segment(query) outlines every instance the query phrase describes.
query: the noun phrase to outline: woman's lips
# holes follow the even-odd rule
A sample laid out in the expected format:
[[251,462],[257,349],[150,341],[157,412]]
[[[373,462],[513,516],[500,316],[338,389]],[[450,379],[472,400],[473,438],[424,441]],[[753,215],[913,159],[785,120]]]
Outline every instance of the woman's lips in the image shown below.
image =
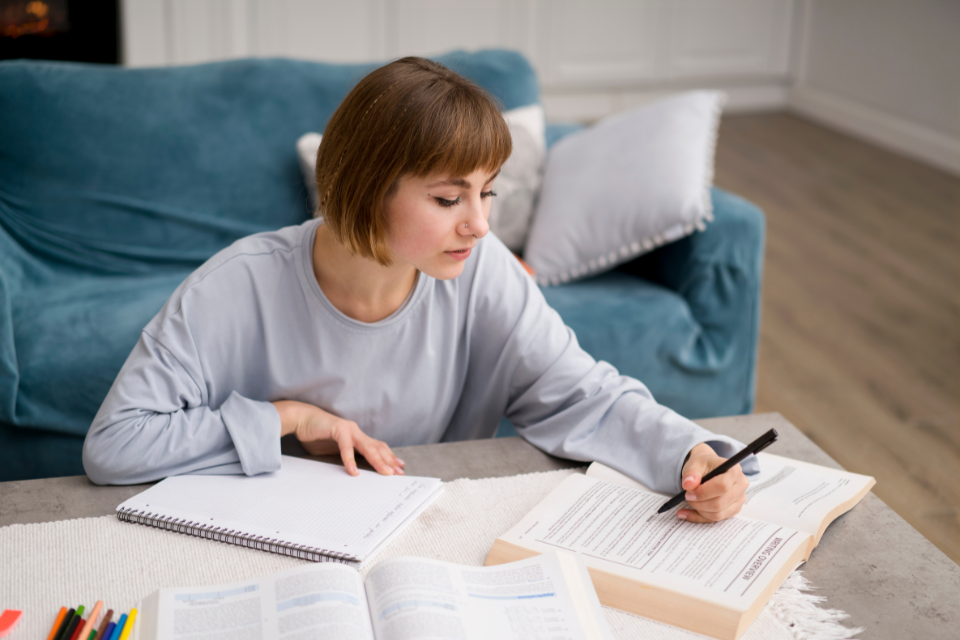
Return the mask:
[[454,251],[446,251],[445,253],[449,256],[456,260],[464,260],[469,257],[469,256],[473,248],[462,249],[464,250]]

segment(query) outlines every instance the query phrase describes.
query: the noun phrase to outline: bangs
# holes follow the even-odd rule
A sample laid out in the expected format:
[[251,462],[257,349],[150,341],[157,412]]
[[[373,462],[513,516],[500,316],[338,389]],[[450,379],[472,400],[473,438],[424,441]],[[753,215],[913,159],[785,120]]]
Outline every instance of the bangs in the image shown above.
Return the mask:
[[409,57],[395,61],[368,74],[349,93],[330,119],[317,155],[316,176],[319,204],[318,211],[336,238],[355,254],[372,258],[385,267],[391,263],[383,201],[397,186],[404,175],[423,177],[439,174],[462,178],[479,170],[488,170],[491,174],[501,167],[512,153],[512,142],[508,127],[494,98],[474,83],[439,64],[423,58]]
[[466,92],[455,86],[441,101],[436,101],[419,114],[417,126],[408,130],[410,138],[405,146],[407,163],[404,172],[421,177],[440,174],[456,177],[466,176],[478,170],[497,171],[512,154],[512,143],[509,129],[493,98],[479,93],[476,89]]

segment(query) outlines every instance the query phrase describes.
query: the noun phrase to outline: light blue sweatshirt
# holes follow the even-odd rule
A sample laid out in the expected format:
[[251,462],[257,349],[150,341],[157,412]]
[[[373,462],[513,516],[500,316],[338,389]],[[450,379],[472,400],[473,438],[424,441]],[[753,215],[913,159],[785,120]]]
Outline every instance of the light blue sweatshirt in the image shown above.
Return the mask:
[[[737,441],[711,433],[655,402],[645,385],[588,356],[507,248],[491,233],[476,246],[459,278],[441,282],[421,273],[405,304],[387,319],[367,324],[342,315],[325,297],[312,270],[312,248],[319,220],[244,238],[214,256],[186,279],[143,331],[94,420],[84,443],[83,460],[88,477],[97,484],[133,484],[185,473],[263,473],[280,469],[280,418],[271,401],[286,399],[305,402],[357,423],[365,433],[393,447],[491,437],[505,414],[528,442],[555,456],[603,463],[663,492],[678,492],[682,464],[691,447],[706,441],[724,458],[743,447]],[[753,458],[743,465],[750,472],[757,463]]]

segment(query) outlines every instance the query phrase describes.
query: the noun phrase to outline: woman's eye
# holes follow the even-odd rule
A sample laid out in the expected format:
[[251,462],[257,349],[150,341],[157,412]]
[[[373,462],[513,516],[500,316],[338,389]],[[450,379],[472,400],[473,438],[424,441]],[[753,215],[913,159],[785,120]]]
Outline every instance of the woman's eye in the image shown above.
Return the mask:
[[446,199],[438,197],[434,197],[440,206],[445,207],[451,207],[460,203],[460,197],[453,200]]
[[481,192],[481,198],[492,197],[496,197],[497,195],[496,191],[491,190],[486,192]]

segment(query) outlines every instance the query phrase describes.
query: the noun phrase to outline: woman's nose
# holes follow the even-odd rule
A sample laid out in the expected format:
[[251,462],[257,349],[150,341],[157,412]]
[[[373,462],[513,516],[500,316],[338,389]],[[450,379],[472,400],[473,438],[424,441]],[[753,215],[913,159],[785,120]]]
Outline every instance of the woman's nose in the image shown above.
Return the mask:
[[478,198],[477,202],[470,204],[468,217],[465,222],[467,226],[461,228],[465,235],[475,235],[478,239],[484,237],[489,230],[489,224],[487,218],[488,214],[485,210],[483,200]]

